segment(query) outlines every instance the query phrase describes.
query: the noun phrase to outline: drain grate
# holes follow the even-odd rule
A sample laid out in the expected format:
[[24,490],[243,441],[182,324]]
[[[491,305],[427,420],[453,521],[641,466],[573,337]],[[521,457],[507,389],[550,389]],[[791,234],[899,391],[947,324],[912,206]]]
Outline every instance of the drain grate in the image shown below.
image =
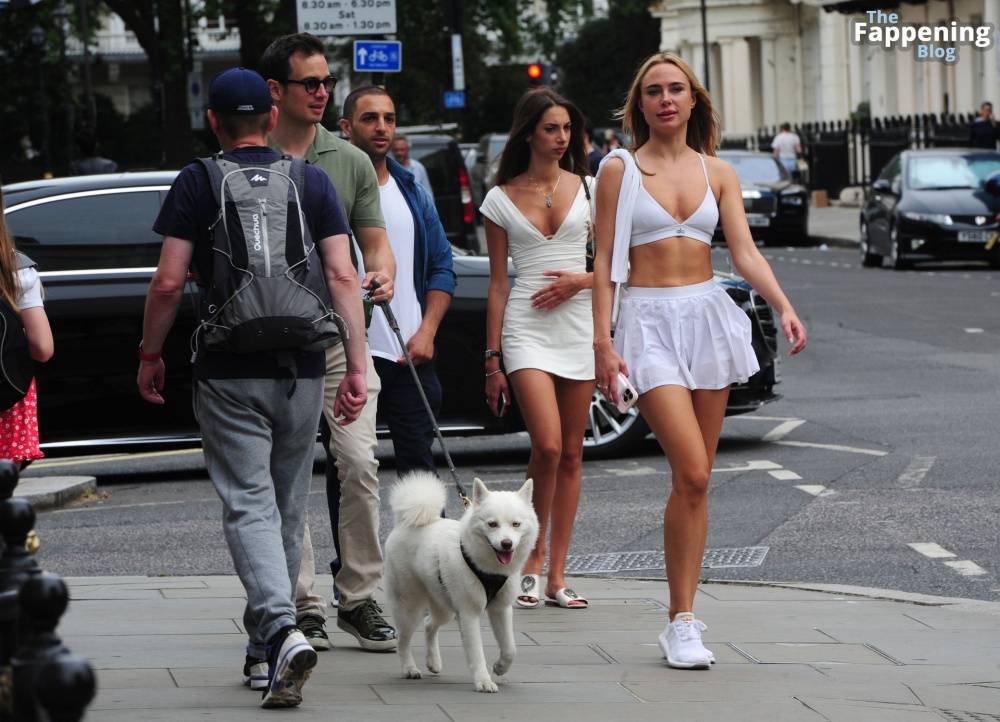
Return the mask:
[[[571,555],[566,558],[566,573],[586,573],[591,574],[621,572],[625,571],[664,570],[664,557],[662,551],[640,551],[579,555]],[[713,549],[706,550],[703,562],[703,568],[723,568],[756,567],[762,564],[769,550],[766,546]]]
[[1000,715],[996,714],[945,709],[938,708],[936,711],[946,720],[950,722],[1000,722]]

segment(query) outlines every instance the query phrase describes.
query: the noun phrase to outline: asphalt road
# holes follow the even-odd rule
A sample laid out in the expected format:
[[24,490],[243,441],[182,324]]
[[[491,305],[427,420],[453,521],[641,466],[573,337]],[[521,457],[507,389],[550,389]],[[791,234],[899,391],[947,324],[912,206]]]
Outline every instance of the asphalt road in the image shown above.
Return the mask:
[[[751,565],[705,569],[709,578],[846,584],[979,599],[1000,600],[1000,471],[1000,274],[984,267],[947,265],[904,272],[860,268],[855,250],[802,248],[764,251],[811,333],[805,355],[781,361],[781,399],[757,413],[727,420],[712,481],[709,547],[716,556]],[[220,527],[221,507],[204,472],[199,451],[42,462],[28,474],[87,473],[99,476],[100,497],[39,516],[43,565],[62,574],[207,574],[232,572]],[[582,569],[643,567],[619,573],[662,577],[662,568],[627,554],[594,559],[582,555],[655,551],[662,548],[662,512],[667,486],[666,465],[652,438],[631,458],[585,463],[582,501],[572,551]],[[477,474],[496,487],[511,488],[522,478],[529,447],[524,435],[455,440],[449,444],[464,480]],[[318,465],[309,513],[319,561],[332,556],[322,476]],[[391,446],[379,446],[385,484],[393,482]],[[391,522],[383,514],[383,535]]]

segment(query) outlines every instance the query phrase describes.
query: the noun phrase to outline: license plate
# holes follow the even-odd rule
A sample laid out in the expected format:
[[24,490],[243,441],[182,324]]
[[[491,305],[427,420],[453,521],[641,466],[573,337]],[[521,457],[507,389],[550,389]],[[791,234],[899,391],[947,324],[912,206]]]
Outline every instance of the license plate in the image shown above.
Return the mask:
[[764,214],[759,214],[751,213],[746,215],[749,226],[754,227],[767,227],[770,223],[770,217]]
[[958,231],[958,242],[985,243],[989,240],[993,233],[992,231],[980,230],[969,230],[965,231]]

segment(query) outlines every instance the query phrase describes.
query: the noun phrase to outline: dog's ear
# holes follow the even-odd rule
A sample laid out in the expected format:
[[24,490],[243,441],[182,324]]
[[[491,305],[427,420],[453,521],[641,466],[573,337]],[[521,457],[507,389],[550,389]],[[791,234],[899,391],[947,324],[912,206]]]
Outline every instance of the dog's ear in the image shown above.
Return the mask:
[[517,492],[520,497],[530,504],[532,503],[533,487],[533,479],[528,478]]
[[480,505],[483,501],[490,493],[483,481],[477,477],[474,479],[473,494],[473,505]]

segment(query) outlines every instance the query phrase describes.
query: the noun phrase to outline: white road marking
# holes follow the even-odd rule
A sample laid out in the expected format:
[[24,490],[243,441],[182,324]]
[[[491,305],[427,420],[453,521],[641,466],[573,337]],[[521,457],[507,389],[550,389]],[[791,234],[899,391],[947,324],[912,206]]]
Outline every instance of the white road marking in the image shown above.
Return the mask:
[[735,467],[715,468],[711,469],[713,473],[720,472],[736,472],[760,470],[782,469],[781,465],[767,460],[751,460],[746,463],[746,465]]
[[835,492],[832,491],[821,485],[796,485],[795,488],[817,497],[823,497],[832,496]]
[[627,477],[655,474],[659,472],[656,468],[645,466],[639,467],[626,469],[605,469],[610,475],[621,477]]
[[802,264],[807,265],[812,265],[813,263],[814,262],[808,259],[802,259],[801,262]]
[[764,435],[761,441],[768,442],[772,442],[780,440],[797,428],[806,423],[803,419],[788,419]]
[[861,454],[880,457],[887,455],[886,451],[841,445],[796,441],[781,440],[773,442],[778,445],[782,445],[805,448],[815,448]]
[[981,576],[987,574],[987,571],[971,560],[964,560],[960,561],[946,561],[943,563],[964,576]]
[[790,470],[784,469],[769,471],[769,474],[776,479],[784,481],[791,480],[798,480],[802,478],[800,475]]
[[970,334],[979,334],[984,332],[983,328],[972,327],[970,328],[965,328],[964,331]]
[[936,460],[936,456],[914,456],[907,468],[903,471],[897,479],[896,484],[898,487],[911,489],[919,486],[933,465]]
[[924,556],[934,559],[949,558],[954,558],[956,555],[935,543],[909,543],[908,546]]

